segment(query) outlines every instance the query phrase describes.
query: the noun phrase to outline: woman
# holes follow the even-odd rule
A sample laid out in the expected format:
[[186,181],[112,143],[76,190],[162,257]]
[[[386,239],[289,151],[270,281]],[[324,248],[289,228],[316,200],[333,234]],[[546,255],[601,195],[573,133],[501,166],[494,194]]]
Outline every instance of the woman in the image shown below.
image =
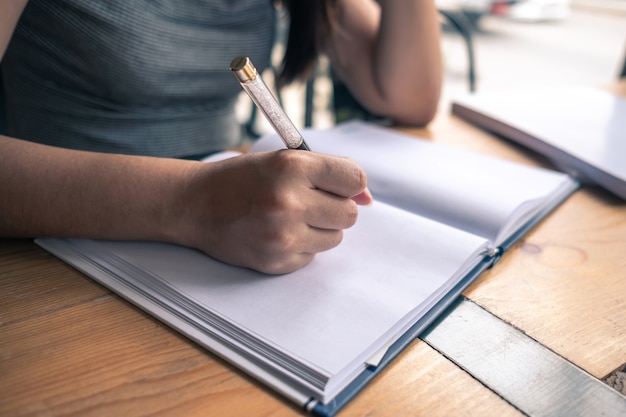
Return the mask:
[[[239,129],[234,116],[234,103],[241,89],[227,69],[234,55],[249,55],[260,69],[267,65],[272,44],[275,10],[269,0],[187,0],[95,2],[78,0],[18,0],[0,3],[0,50],[7,100],[9,137],[0,137],[0,202],[0,237],[69,236],[109,239],[161,240],[197,248],[222,261],[271,273],[286,273],[307,264],[316,253],[335,247],[342,240],[342,231],[356,222],[358,204],[371,203],[364,172],[351,161],[310,152],[287,151],[249,155],[209,164],[185,160],[238,144]],[[328,54],[334,69],[359,100],[374,113],[392,118],[402,124],[426,125],[435,114],[441,84],[438,27],[434,0],[328,0],[295,0],[282,2],[291,15],[291,30],[281,73],[283,83],[306,76],[317,54]]]

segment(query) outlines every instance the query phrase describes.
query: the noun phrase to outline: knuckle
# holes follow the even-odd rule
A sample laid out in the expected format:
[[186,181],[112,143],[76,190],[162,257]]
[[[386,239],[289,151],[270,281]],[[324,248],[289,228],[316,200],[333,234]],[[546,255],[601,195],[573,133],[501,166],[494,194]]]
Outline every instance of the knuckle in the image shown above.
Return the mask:
[[263,240],[263,243],[253,255],[252,268],[268,274],[277,274],[289,272],[294,269],[292,258],[293,258],[293,251],[290,250],[291,246],[290,239],[283,234],[275,233],[268,233]]
[[284,192],[278,191],[268,193],[258,202],[257,209],[266,225],[274,229],[278,230],[282,228],[286,228],[285,222],[289,222],[292,219],[297,219],[302,217],[305,208],[301,201],[294,193],[288,192]]
[[276,259],[265,263],[259,270],[264,273],[272,275],[276,275],[285,274],[292,272],[302,267],[311,262],[314,256],[315,255],[308,255],[300,256],[298,258],[280,259]]
[[267,226],[261,240],[263,242],[260,246],[259,256],[263,259],[272,259],[276,260],[286,258],[297,252],[296,250],[298,246],[298,236],[286,227],[281,224],[267,224]]
[[257,269],[262,272],[267,274],[274,275],[282,274],[284,273],[291,272],[290,264],[284,260],[280,259],[274,259],[270,260],[266,260],[262,261],[260,265]]
[[295,235],[286,230],[280,230],[272,236],[269,246],[274,249],[274,253],[278,253],[287,255],[293,252],[297,244],[298,239]]
[[290,175],[294,175],[294,173],[305,173],[305,162],[304,158],[306,157],[305,153],[291,150],[282,150],[277,152],[272,153],[270,163],[273,169],[280,173],[286,173]]
[[[289,239],[287,242],[283,241],[276,242],[268,246],[268,250],[263,252],[263,254],[258,254],[256,269],[267,274],[272,274],[272,275],[289,273],[309,263],[313,259],[314,254],[296,252],[290,249]],[[284,245],[287,244],[289,249],[284,248]]]

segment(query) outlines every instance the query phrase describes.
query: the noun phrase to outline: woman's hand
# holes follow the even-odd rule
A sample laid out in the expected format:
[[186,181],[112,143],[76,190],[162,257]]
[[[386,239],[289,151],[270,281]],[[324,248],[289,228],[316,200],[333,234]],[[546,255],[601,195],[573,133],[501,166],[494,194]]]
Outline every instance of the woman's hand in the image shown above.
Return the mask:
[[372,198],[366,188],[366,175],[352,160],[311,152],[284,150],[280,151],[246,155],[198,167],[185,190],[182,218],[185,226],[179,229],[183,234],[180,238],[184,244],[198,248],[215,258],[225,262],[273,274],[290,272],[309,263],[317,253],[336,247],[342,240],[343,230],[352,226],[357,221],[357,204],[370,205]]

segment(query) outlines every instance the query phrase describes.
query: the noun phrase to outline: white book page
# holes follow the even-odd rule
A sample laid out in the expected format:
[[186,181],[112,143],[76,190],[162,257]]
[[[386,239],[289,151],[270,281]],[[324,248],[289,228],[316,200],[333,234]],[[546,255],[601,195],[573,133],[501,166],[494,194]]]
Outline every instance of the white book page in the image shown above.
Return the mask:
[[476,94],[458,97],[454,101],[505,123],[565,152],[616,177],[626,181],[626,164],[624,160],[626,153],[626,99],[594,87],[575,85],[564,86],[539,86],[507,89],[502,91]]
[[[494,241],[499,230],[522,203],[534,200],[534,204],[538,204],[568,179],[564,174],[533,167],[529,167],[492,157],[433,143],[386,129],[359,122],[349,122],[327,130],[308,130],[304,132],[305,140],[314,151],[350,157],[356,161],[367,171],[368,185],[375,198],[384,202],[484,237]],[[276,135],[269,135],[256,142],[251,152],[285,148]],[[525,204],[525,209],[534,209],[533,204]]]
[[626,148],[626,100],[601,89],[578,85],[565,86],[535,86],[461,96],[453,101],[452,112],[481,127],[494,131],[511,140],[529,148],[548,158],[561,170],[584,182],[598,185],[626,200],[626,165],[624,161]]
[[109,251],[165,281],[201,305],[245,329],[264,343],[277,347],[311,367],[330,376],[342,371],[357,358],[363,363],[401,329],[406,326],[407,314],[421,312],[420,305],[428,306],[430,297],[447,291],[463,274],[455,274],[485,243],[484,239],[383,204],[379,202],[370,207],[362,207],[358,224],[346,231],[344,240],[337,248],[317,255],[311,264],[295,272],[280,276],[270,276],[220,263],[194,250],[160,243],[114,242],[97,242],[101,249]]

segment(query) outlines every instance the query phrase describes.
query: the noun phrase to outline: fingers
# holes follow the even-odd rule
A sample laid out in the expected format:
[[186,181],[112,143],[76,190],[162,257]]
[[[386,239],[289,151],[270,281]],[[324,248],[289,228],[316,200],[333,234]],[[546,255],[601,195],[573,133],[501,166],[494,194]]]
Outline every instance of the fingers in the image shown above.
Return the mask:
[[197,187],[191,187],[190,199],[200,198],[205,203],[197,206],[192,203],[183,205],[186,212],[193,212],[189,229],[194,245],[219,260],[271,274],[287,273],[308,264],[317,253],[329,250],[340,244],[343,237],[343,230],[353,226],[358,218],[358,204],[371,204],[372,198],[366,187],[366,175],[358,165],[349,159],[309,152],[286,150],[275,152],[253,154],[214,163],[202,170],[203,175],[193,177],[200,182]]
[[339,230],[350,228],[356,223],[358,215],[358,211],[356,203],[349,198],[339,197],[322,190],[307,188],[297,195],[293,196],[293,210],[299,210],[304,224],[316,229]]
[[367,180],[365,172],[353,161],[349,159],[329,155],[315,154],[315,160],[311,165],[312,167],[309,173],[309,179],[314,187],[342,197],[352,197],[361,194],[366,188]]
[[292,230],[278,229],[270,236],[265,236],[264,244],[248,252],[248,256],[241,265],[269,274],[284,274],[300,268],[312,261],[316,254],[336,247],[341,243],[343,236],[343,231],[318,229],[306,226],[304,230]]
[[302,188],[295,187],[290,189],[281,199],[280,203],[289,206],[289,211],[303,213],[303,219],[309,225],[316,228],[340,230],[353,226],[357,219],[358,213],[356,205],[368,205],[372,203],[372,195],[366,187],[366,176],[364,171],[352,160],[345,158],[311,152],[293,151],[283,151],[275,154],[276,160],[271,164],[277,171],[277,175],[290,178],[295,182],[301,181]]

